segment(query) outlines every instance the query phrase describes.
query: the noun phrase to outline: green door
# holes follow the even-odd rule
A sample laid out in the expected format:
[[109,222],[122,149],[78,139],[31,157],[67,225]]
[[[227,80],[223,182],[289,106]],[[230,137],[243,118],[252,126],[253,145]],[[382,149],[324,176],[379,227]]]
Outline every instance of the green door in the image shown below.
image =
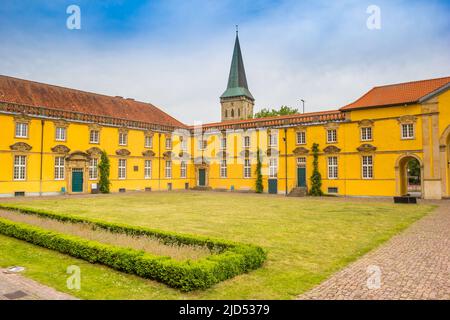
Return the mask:
[[206,184],[206,174],[205,169],[199,169],[199,186],[205,186]]
[[298,167],[297,170],[297,180],[298,182],[297,186],[300,187],[306,187],[306,168],[304,167]]
[[73,171],[72,174],[72,192],[83,192],[83,172],[81,171]]
[[268,182],[268,190],[269,194],[277,194],[277,179],[269,179]]

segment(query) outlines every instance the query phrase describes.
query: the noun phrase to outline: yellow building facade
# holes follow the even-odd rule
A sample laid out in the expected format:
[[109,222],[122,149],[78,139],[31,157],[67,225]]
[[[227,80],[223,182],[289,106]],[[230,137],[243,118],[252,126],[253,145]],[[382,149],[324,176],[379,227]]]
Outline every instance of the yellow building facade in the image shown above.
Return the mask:
[[[313,143],[318,145],[318,169],[322,177],[322,191],[326,194],[345,196],[397,196],[414,193],[428,199],[439,199],[450,196],[450,77],[376,87],[352,103],[337,110],[257,119],[247,119],[253,112],[254,99],[248,90],[239,44],[235,48],[227,91],[221,96],[223,121],[194,127],[185,125],[151,105],[120,97],[110,97],[13,78],[0,75],[0,197],[15,196],[73,194],[97,192],[101,151],[106,151],[110,160],[111,192],[184,190],[189,189],[255,192],[257,155],[259,149],[262,171],[264,192],[291,195],[305,195],[311,188],[310,178],[314,169]],[[420,173],[411,178],[409,165],[412,160],[418,163]]]

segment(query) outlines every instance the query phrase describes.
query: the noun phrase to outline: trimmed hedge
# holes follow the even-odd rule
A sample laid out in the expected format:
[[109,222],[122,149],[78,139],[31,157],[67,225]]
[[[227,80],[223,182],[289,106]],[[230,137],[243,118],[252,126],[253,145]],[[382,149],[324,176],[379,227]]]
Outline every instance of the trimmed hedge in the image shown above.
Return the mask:
[[65,222],[90,224],[94,228],[100,228],[111,232],[132,235],[143,235],[153,237],[166,244],[182,245],[206,246],[213,252],[218,252],[210,256],[193,261],[177,261],[169,257],[152,255],[138,250],[123,248],[39,228],[23,223],[13,222],[6,219],[0,218],[0,233],[88,261],[92,263],[100,263],[120,271],[138,275],[145,278],[156,280],[183,291],[189,291],[199,289],[205,289],[219,282],[258,268],[262,265],[266,258],[266,251],[257,246],[188,235],[104,222],[97,220],[52,213],[33,209],[10,206],[0,205],[0,209],[13,210],[25,214],[35,215]]

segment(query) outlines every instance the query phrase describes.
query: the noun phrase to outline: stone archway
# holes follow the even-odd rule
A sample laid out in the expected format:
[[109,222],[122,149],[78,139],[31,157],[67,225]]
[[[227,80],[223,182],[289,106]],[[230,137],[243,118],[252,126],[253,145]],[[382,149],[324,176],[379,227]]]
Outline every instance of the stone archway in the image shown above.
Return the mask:
[[444,131],[440,138],[439,144],[440,146],[440,155],[442,186],[442,193],[444,197],[450,197],[450,124]]
[[[423,183],[424,179],[423,168],[423,163],[421,159],[417,155],[413,154],[404,154],[399,157],[396,162],[395,168],[396,178],[396,196],[403,196],[408,194],[413,195],[420,197],[423,197]],[[413,162],[417,162],[420,172],[412,176],[408,174],[408,165]]]

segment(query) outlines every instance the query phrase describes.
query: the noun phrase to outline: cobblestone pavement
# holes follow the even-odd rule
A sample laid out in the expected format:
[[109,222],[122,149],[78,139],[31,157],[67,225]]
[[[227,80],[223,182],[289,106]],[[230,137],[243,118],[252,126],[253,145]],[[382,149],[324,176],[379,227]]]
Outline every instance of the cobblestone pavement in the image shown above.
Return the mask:
[[17,274],[6,274],[4,269],[0,269],[0,300],[74,300],[75,298],[67,294],[59,292],[52,288],[43,285]]
[[[434,212],[416,222],[405,231],[391,238],[388,242],[354,262],[313,289],[298,297],[298,299],[371,299],[379,300],[384,299],[450,299],[450,201],[445,201],[436,202],[439,206]],[[376,277],[380,270],[380,282]],[[367,288],[369,283],[372,289]]]

